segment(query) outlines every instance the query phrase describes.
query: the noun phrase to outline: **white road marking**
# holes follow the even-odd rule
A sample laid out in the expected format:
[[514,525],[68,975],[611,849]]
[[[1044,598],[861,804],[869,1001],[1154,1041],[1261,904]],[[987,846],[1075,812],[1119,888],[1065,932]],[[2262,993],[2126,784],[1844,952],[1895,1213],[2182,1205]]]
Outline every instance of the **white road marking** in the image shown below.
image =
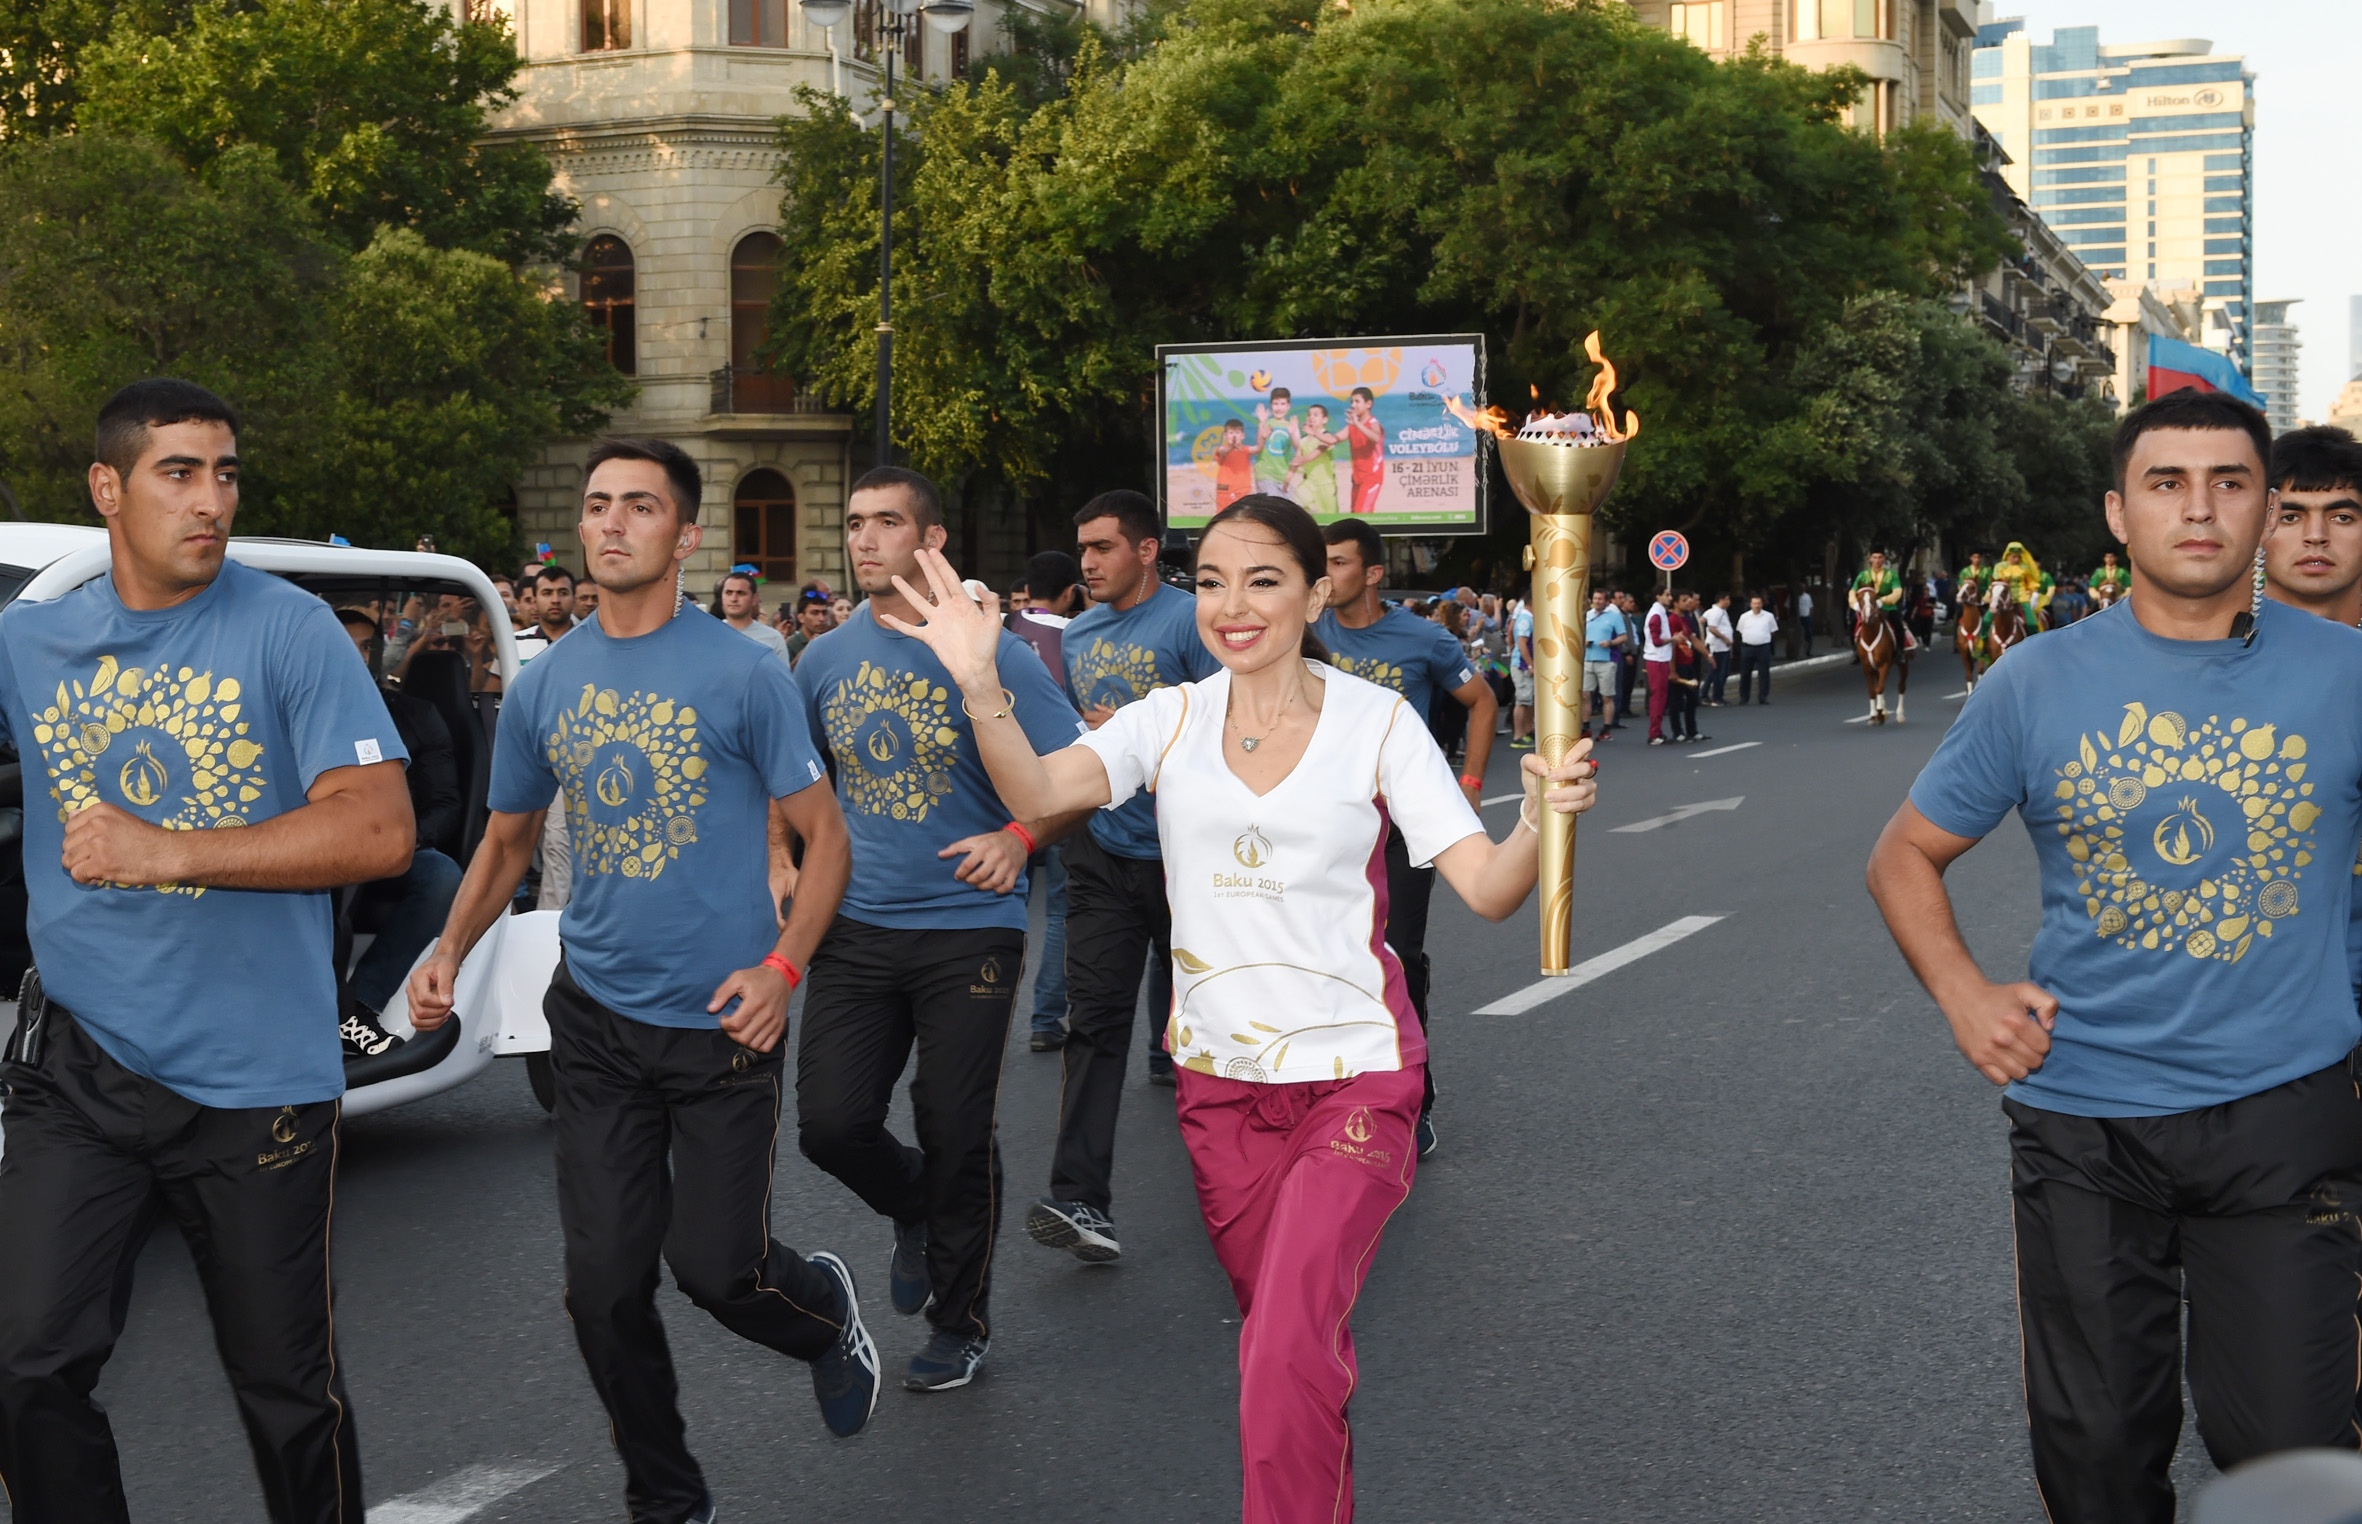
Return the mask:
[[1948,700],[1968,697],[1970,690],[1964,689],[1957,692],[1943,696]]
[[[1721,921],[1725,916],[1687,916],[1616,948],[1584,961],[1562,976],[1548,977],[1476,1010],[1475,1015],[1518,1015],[1664,948]],[[371,1524],[378,1524],[373,1513]]]
[[1847,724],[1863,724],[1868,722],[1871,717],[1869,714],[1864,714],[1855,716],[1843,722]]
[[462,1524],[490,1505],[557,1471],[555,1464],[513,1463],[478,1463],[460,1469],[418,1491],[368,1508],[366,1524]]
[[1523,798],[1523,793],[1519,792],[1486,798],[1481,801],[1482,806],[1487,807]]
[[1691,753],[1692,760],[1716,756],[1751,748],[1765,744],[1757,741],[1751,741],[1716,748],[1711,750]]
[[1615,833],[1636,833],[1650,831],[1666,825],[1673,824],[1702,813],[1735,811],[1743,802],[1745,795],[1730,798],[1703,802],[1681,806],[1669,813],[1611,829]]

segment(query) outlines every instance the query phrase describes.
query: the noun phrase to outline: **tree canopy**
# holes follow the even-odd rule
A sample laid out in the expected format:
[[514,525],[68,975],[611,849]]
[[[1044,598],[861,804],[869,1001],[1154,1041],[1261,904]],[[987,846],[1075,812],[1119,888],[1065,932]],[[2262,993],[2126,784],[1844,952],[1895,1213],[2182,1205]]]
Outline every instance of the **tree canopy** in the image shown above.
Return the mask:
[[[1721,64],[1602,0],[1188,0],[1164,15],[1152,45],[1112,52],[1086,36],[1053,93],[1035,63],[1014,83],[987,60],[975,80],[920,99],[897,143],[895,430],[918,465],[951,479],[1068,495],[1147,479],[1156,343],[1476,330],[1488,336],[1495,397],[1570,402],[1587,389],[1583,335],[1599,328],[1645,429],[1607,514],[1613,524],[1700,527],[1744,549],[1781,544],[1822,483],[1846,477],[1864,422],[1842,431],[1799,363],[1857,300],[1882,291],[1901,303],[1935,296],[2011,249],[1966,146],[1940,127],[1907,127],[1877,139],[1842,122],[1861,75],[1810,72],[1755,51]],[[810,95],[781,127],[785,261],[771,326],[781,363],[847,407],[872,404],[878,138],[836,99]]]

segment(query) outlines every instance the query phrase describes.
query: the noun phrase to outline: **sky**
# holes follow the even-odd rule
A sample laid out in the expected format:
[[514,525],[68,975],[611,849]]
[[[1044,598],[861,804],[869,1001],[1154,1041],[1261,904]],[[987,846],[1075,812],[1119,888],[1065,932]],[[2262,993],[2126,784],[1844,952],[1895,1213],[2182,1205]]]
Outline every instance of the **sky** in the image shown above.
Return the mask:
[[2035,42],[2044,43],[2057,27],[2097,25],[2102,45],[2183,37],[2210,38],[2218,55],[2241,55],[2255,80],[2255,294],[2258,300],[2302,298],[2290,313],[2303,343],[2299,415],[2319,422],[2349,375],[2349,297],[2362,293],[2362,197],[2355,194],[2356,95],[2362,88],[2362,0],[1995,0],[1993,19],[2023,16]]

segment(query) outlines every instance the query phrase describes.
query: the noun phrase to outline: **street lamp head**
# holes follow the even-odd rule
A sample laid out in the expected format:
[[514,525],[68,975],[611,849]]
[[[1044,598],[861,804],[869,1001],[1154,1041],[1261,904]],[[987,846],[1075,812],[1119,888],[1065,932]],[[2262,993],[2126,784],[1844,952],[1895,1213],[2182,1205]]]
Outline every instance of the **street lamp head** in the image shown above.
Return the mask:
[[832,30],[850,16],[851,0],[802,0],[801,7],[809,23],[826,30]]
[[967,29],[975,12],[972,0],[926,0],[921,12],[930,28],[944,35],[957,34]]

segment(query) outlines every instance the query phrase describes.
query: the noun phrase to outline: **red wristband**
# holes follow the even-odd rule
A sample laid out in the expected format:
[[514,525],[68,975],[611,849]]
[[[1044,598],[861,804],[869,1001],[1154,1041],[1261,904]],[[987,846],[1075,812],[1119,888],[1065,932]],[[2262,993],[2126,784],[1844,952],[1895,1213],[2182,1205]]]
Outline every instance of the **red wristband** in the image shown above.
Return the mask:
[[1039,850],[1036,840],[1020,823],[1012,820],[1003,827],[1004,830],[1016,835],[1026,848],[1028,857]]
[[1463,787],[1472,788],[1482,787],[1482,780],[1479,776],[1472,774],[1464,774],[1459,776],[1459,782]]
[[801,983],[802,973],[782,956],[775,952],[766,955],[761,961],[762,966],[773,968],[782,976],[791,991]]

